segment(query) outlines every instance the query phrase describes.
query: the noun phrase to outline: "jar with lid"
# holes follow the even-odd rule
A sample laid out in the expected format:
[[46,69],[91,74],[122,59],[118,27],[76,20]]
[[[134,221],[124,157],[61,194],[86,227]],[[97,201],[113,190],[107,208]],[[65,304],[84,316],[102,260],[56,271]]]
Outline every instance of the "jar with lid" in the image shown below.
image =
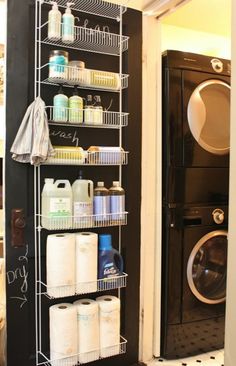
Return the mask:
[[84,82],[85,72],[85,64],[83,61],[75,60],[69,62],[69,65],[68,70],[69,68],[68,77],[68,84],[73,85],[83,85],[85,81]]
[[68,52],[60,50],[53,50],[50,52],[49,63],[49,78],[51,81],[58,82],[63,82],[67,81],[68,77]]

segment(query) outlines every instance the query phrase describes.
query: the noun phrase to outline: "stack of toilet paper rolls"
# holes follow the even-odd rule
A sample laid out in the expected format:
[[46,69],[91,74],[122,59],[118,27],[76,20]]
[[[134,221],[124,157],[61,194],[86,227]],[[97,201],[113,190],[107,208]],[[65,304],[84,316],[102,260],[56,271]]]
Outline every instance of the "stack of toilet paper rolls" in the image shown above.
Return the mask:
[[86,232],[72,234],[68,233],[56,234],[47,236],[47,255],[46,262],[47,284],[47,291],[50,296],[56,298],[70,296],[77,294],[96,292],[97,290],[97,274],[98,252],[98,236],[96,233]]
[[50,307],[50,355],[52,366],[74,366],[78,362],[82,364],[94,361],[98,359],[113,356],[120,353],[120,299],[114,296],[100,296],[96,300],[86,299],[79,300],[71,304],[63,304],[55,305]]

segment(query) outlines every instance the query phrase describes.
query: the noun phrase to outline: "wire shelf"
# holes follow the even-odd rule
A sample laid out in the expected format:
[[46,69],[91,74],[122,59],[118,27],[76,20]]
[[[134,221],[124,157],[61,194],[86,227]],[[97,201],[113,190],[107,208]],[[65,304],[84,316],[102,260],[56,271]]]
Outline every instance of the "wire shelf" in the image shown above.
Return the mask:
[[42,165],[75,165],[73,166],[81,165],[85,165],[92,166],[96,165],[100,166],[109,165],[109,166],[116,165],[127,165],[128,161],[128,152],[122,151],[112,151],[112,148],[103,148],[102,151],[85,151],[80,148],[76,152],[76,148],[71,148],[67,147],[66,149],[54,147],[55,152],[54,156],[48,158]]
[[[56,46],[78,50],[86,51],[96,53],[100,53],[110,55],[119,56],[120,52],[125,52],[128,48],[128,36],[121,36],[117,34],[79,26],[74,26],[74,41],[71,43],[66,43],[61,39],[50,39],[46,36],[40,43]],[[42,25],[42,29],[48,26],[48,21]]]
[[104,214],[89,215],[71,216],[59,216],[51,217],[42,215],[38,215],[41,217],[41,224],[42,228],[53,231],[55,230],[76,229],[94,228],[114,226],[127,225],[127,218],[128,212],[125,211],[123,212]]
[[[76,67],[72,66],[60,65],[47,63],[39,68],[42,74],[42,81],[39,83],[50,85],[54,85],[58,86],[58,84],[63,85],[66,87],[72,87],[76,86],[81,89],[98,90],[113,92],[120,92],[120,90],[128,87],[128,74],[121,74],[121,76],[117,73],[98,70],[88,69],[80,69]],[[49,67],[49,72],[48,77],[44,78],[46,71]]]
[[83,282],[71,285],[50,286],[41,281],[38,281],[39,289],[42,289],[38,291],[37,295],[43,295],[50,299],[60,298],[79,295],[104,291],[112,290],[126,287],[127,283],[127,279],[128,275],[124,272],[123,274],[115,277],[100,279],[95,281]]
[[[127,9],[126,7],[121,5],[110,3],[105,1],[97,0],[75,0],[73,5],[71,7],[72,10],[80,12],[89,13],[94,15],[103,17],[117,20],[118,22],[120,19],[120,13],[125,13]],[[67,0],[58,0],[57,3],[59,7],[67,8]],[[37,0],[43,2],[47,4],[51,4],[51,0]]]
[[62,107],[58,107],[48,106],[46,109],[48,117],[49,124],[56,125],[71,126],[78,127],[101,128],[107,128],[118,129],[121,127],[126,127],[128,124],[128,119],[129,113],[109,111],[96,111],[88,113],[88,115],[94,121],[84,121],[85,117],[86,109],[74,109]]
[[39,351],[38,353],[40,361],[37,366],[45,365],[50,366],[73,366],[83,364],[101,359],[112,357],[121,354],[125,354],[126,352],[127,340],[122,336],[120,336],[120,343],[118,344],[84,353],[63,357],[56,359],[52,360],[48,357],[44,353]]

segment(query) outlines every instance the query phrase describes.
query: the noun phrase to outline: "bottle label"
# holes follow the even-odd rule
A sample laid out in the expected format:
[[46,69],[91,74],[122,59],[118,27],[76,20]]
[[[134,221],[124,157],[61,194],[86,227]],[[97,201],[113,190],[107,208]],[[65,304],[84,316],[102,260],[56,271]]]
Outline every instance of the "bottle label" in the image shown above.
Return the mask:
[[103,271],[103,278],[108,278],[116,276],[119,276],[119,271],[117,267],[115,266],[113,262],[111,262],[106,264],[105,265]]
[[75,217],[88,215],[92,215],[93,213],[93,207],[92,203],[88,202],[82,202],[76,201],[78,202],[74,202],[74,215]]
[[70,16],[65,16],[64,18],[63,16],[62,33],[62,37],[68,37],[72,39],[73,41],[74,35],[74,18]]
[[54,98],[53,118],[54,121],[65,121],[65,123],[68,119],[68,100],[63,96],[61,99],[60,96],[56,96],[58,97]]
[[89,124],[93,124],[93,108],[89,109],[91,108],[86,108],[84,112],[84,123],[87,124],[85,123]]
[[78,123],[82,123],[83,121],[83,102],[82,98],[71,99],[70,97],[69,102],[69,121],[71,122]]
[[124,215],[120,215],[119,213],[124,213],[125,211],[125,196],[123,195],[111,195],[110,198],[110,202],[111,208],[110,206],[112,217],[112,219],[118,219],[116,220],[124,219]]
[[70,198],[52,198],[50,199],[49,210],[49,215],[50,217],[61,216],[68,216],[66,217],[71,216],[71,202]]
[[61,35],[61,16],[54,12],[49,15],[48,30],[49,39],[50,38],[59,39]]
[[97,221],[100,221],[108,219],[107,213],[108,215],[110,212],[110,201],[109,196],[94,196],[94,214],[97,215],[96,218]]

